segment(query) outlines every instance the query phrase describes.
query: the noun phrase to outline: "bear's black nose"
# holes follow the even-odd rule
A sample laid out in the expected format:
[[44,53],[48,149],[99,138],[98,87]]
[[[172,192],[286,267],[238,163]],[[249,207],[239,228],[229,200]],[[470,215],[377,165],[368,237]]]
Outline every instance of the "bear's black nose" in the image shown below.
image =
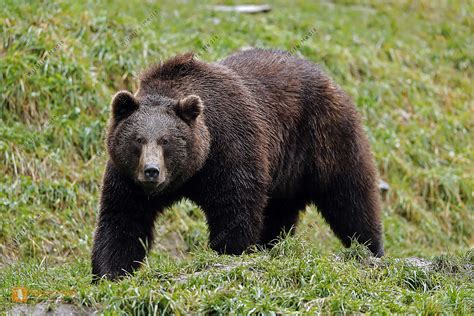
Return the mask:
[[156,181],[159,175],[159,169],[157,166],[151,165],[146,165],[144,170],[144,174],[147,181]]

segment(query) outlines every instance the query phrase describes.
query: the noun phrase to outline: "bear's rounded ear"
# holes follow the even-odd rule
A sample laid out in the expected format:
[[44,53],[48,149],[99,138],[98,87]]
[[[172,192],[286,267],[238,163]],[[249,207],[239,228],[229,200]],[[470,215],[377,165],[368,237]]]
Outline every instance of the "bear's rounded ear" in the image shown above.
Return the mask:
[[174,108],[175,113],[184,121],[189,124],[195,120],[202,112],[204,107],[202,101],[200,97],[196,95],[190,95],[178,101]]
[[112,118],[117,122],[127,117],[137,110],[139,106],[138,102],[135,98],[130,92],[123,90],[115,94],[112,100],[111,106],[112,110]]

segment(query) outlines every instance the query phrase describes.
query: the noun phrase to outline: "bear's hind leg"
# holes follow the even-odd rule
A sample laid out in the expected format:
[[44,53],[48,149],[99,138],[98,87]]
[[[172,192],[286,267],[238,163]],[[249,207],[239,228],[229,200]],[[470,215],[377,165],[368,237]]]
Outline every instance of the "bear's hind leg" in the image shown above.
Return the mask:
[[270,200],[265,210],[264,219],[263,231],[260,239],[259,244],[264,246],[271,247],[275,244],[276,239],[282,234],[294,233],[295,228],[297,223],[300,211],[305,207],[305,203],[303,200],[295,199],[279,199],[275,198]]
[[384,255],[382,236],[382,226],[380,216],[380,202],[377,189],[375,183],[367,183],[367,178],[362,181],[362,176],[351,174],[346,175],[334,180],[331,185],[325,187],[323,191],[316,195],[314,202],[323,216],[329,224],[333,231],[346,247],[350,247],[352,239],[356,239],[359,242],[366,245],[375,256],[380,257]]

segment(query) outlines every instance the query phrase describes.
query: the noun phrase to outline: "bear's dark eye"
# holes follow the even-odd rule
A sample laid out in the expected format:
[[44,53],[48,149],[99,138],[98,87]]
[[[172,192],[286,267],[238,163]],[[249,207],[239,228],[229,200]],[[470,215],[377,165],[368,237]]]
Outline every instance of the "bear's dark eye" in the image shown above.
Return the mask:
[[163,139],[162,142],[163,145],[167,145],[169,143],[168,139]]
[[143,138],[140,138],[140,137],[136,139],[136,141],[138,144],[142,144],[143,142]]

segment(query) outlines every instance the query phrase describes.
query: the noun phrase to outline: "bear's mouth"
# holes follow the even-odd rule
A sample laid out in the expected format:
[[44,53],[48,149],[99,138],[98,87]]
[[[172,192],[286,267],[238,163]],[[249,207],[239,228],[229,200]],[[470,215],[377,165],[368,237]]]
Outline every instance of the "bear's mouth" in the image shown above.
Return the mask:
[[156,181],[141,181],[140,184],[146,193],[150,195],[155,195],[161,192],[165,186],[165,181],[160,182]]

